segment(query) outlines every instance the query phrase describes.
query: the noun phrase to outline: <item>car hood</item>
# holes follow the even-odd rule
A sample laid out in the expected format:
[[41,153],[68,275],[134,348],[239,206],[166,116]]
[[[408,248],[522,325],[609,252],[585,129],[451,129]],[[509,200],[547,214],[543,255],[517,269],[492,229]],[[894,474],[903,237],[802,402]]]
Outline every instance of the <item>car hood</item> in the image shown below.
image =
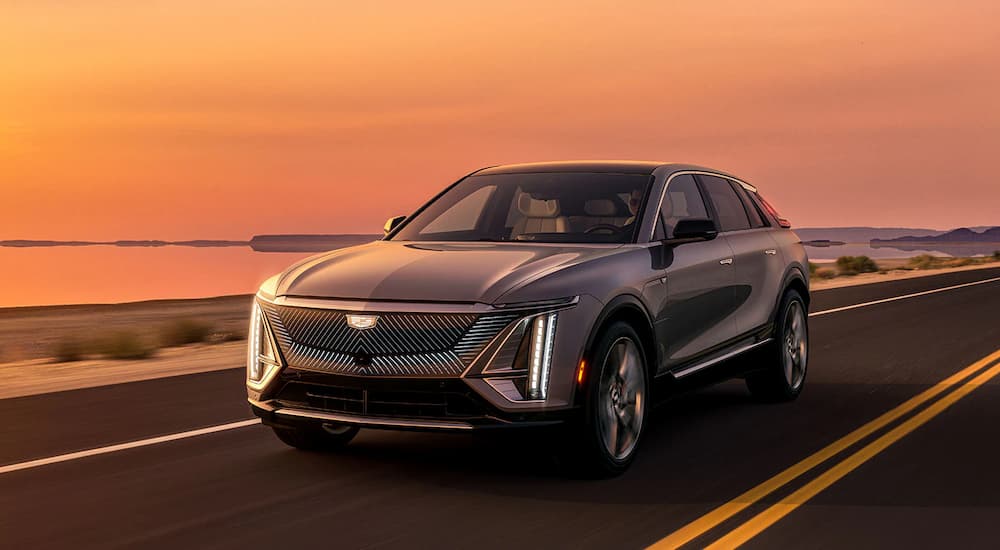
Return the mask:
[[[319,297],[323,298],[428,302],[471,302],[494,303],[507,291],[554,271],[596,257],[613,253],[621,246],[595,245],[564,245],[521,243],[438,243],[378,241],[368,244],[338,250],[307,259],[288,269],[277,281],[276,296]],[[573,295],[575,290],[567,288],[564,296],[552,296],[553,299]]]

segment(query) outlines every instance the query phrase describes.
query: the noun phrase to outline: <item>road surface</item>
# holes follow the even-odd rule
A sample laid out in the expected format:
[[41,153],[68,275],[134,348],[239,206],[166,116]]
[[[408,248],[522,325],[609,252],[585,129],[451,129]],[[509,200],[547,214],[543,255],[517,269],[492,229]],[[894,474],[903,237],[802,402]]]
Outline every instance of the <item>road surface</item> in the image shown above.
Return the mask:
[[[533,438],[363,431],[344,455],[310,455],[285,448],[263,426],[253,425],[194,435],[183,432],[249,419],[240,369],[0,400],[0,482],[0,548],[186,548],[306,547],[311,548],[628,548],[746,544],[747,548],[994,547],[1000,514],[1000,375],[1000,270],[990,269],[815,292],[811,320],[812,352],[807,388],[795,403],[764,405],[751,401],[741,382],[734,381],[676,398],[657,408],[637,461],[623,477],[601,482],[563,478]],[[173,433],[177,439],[158,443],[143,440]],[[94,456],[63,456],[96,448]],[[123,450],[108,446],[137,441]]]

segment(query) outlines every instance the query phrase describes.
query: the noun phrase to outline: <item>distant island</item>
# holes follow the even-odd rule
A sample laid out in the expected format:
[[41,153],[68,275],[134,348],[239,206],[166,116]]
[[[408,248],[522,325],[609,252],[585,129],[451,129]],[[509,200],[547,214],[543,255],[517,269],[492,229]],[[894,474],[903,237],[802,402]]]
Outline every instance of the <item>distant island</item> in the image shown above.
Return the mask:
[[830,240],[847,243],[866,243],[875,238],[888,239],[910,235],[930,236],[940,234],[945,231],[926,228],[877,227],[856,226],[858,227],[793,227],[794,232],[805,242]]
[[127,240],[105,241],[69,241],[12,239],[10,240],[0,240],[0,246],[24,248],[31,247],[87,246],[151,247],[174,246],[203,247],[224,247],[249,246],[249,241],[221,240],[196,240],[176,241],[154,240]]
[[846,244],[846,242],[827,239],[813,239],[815,240],[802,241],[803,245],[807,246],[818,247],[822,247],[841,246]]
[[875,238],[870,241],[873,245],[877,243],[883,244],[888,243],[905,244],[938,244],[947,243],[951,244],[958,243],[970,244],[985,243],[1000,243],[1000,227],[993,227],[980,232],[967,228],[960,228],[937,235],[925,236],[910,235],[889,239],[883,239]]
[[870,244],[872,249],[889,248],[910,252],[928,250],[936,251],[957,257],[989,255],[1000,249],[1000,227],[991,227],[979,232],[969,228],[961,228],[935,235],[926,236],[914,235],[903,236],[890,239],[871,239]]
[[261,252],[320,252],[368,243],[380,239],[383,235],[367,234],[330,234],[326,235],[320,234],[313,235],[302,234],[300,235],[256,235],[250,240],[249,245],[254,251]]
[[248,247],[257,252],[321,252],[370,242],[380,239],[383,235],[367,234],[295,234],[279,235],[255,235],[249,241],[233,240],[215,240],[209,239],[176,241],[160,240],[117,240],[113,241],[47,240],[13,239],[0,241],[0,247],[26,248],[37,247],[73,247],[96,246],[139,247],[160,247],[175,246],[208,248],[229,247]]

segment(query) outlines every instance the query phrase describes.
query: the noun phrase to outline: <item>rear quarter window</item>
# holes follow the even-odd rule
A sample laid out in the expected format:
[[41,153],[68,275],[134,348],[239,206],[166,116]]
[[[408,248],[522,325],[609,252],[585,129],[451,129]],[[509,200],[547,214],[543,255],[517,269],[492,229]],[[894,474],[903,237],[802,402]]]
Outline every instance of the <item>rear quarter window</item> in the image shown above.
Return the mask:
[[750,229],[750,221],[741,200],[728,180],[718,177],[701,175],[700,178],[708,196],[715,208],[721,232]]
[[752,228],[759,228],[766,227],[770,225],[759,206],[754,201],[751,196],[751,193],[738,182],[732,181],[733,185],[743,202]]

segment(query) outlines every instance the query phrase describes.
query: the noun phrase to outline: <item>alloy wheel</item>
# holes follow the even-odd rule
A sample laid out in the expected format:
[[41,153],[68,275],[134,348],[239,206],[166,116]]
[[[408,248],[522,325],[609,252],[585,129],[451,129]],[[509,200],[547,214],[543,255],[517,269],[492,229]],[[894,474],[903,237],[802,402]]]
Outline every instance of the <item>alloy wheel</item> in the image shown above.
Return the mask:
[[795,391],[802,383],[805,376],[808,349],[806,321],[804,310],[800,302],[792,301],[787,312],[783,334],[783,349],[782,358],[784,375],[789,387]]
[[612,344],[603,364],[598,392],[598,413],[602,443],[609,455],[617,460],[622,460],[628,457],[635,447],[642,429],[644,417],[646,393],[645,368],[637,346],[630,338],[621,337]]

